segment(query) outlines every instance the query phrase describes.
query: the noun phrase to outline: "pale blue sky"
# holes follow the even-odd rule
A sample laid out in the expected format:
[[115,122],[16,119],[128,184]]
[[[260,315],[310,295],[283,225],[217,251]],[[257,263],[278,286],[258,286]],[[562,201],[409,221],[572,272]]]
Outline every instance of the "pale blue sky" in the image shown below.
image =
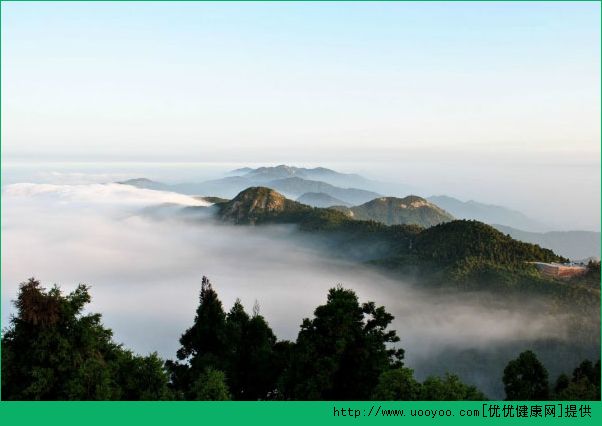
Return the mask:
[[[131,161],[173,161],[290,163],[387,163],[371,170],[399,171],[399,179],[431,180],[432,192],[451,192],[449,174],[454,174],[455,188],[466,188],[466,196],[488,200],[480,181],[510,179],[495,195],[518,192],[516,180],[528,189],[507,202],[515,205],[546,187],[565,190],[578,187],[599,224],[600,108],[600,2],[497,3],[338,3],[146,3],[140,2],[44,3],[2,3],[2,149],[4,159]],[[528,174],[532,166],[591,168],[594,179],[572,179],[570,169]],[[531,179],[545,180],[538,188],[528,186]],[[517,174],[509,169],[520,166],[526,169]]]
[[600,81],[600,3],[592,3],[332,3],[178,3],[2,3],[3,142],[5,154],[117,158],[123,156],[226,161],[239,149],[239,157],[251,156],[259,162],[267,149],[270,157],[313,156],[322,152],[327,160],[343,148],[361,157],[364,150],[385,149],[484,148],[498,150],[562,150],[599,151]]

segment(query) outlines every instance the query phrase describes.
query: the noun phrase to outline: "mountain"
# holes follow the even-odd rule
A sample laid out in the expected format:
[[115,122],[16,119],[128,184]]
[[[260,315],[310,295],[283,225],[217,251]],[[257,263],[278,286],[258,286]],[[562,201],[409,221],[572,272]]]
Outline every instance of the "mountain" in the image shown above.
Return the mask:
[[255,170],[249,167],[242,167],[244,168],[240,168],[233,170],[232,170],[226,174],[233,176],[240,176]]
[[325,182],[335,186],[350,187],[358,187],[362,189],[373,189],[378,182],[371,181],[357,174],[353,174],[341,173],[324,167],[310,168],[305,168],[283,165],[272,167],[261,167],[253,169],[247,167],[232,171],[230,174],[235,174],[257,182],[266,182],[294,177],[311,180],[317,180]]
[[499,224],[515,228],[538,232],[547,230],[545,225],[528,217],[520,212],[496,205],[489,205],[470,200],[466,202],[447,196],[430,196],[428,200],[445,210],[457,218],[463,219],[476,220],[490,224]]
[[[488,225],[477,221],[457,220],[441,223],[426,229],[416,225],[387,225],[375,221],[355,220],[332,208],[314,208],[289,199],[272,189],[265,187],[252,187],[244,190],[231,200],[205,209],[200,213],[213,211],[221,220],[241,225],[287,224],[296,225],[297,231],[306,235],[297,242],[349,261],[368,262],[378,268],[384,268],[395,275],[419,282],[421,286],[450,286],[466,290],[484,290],[507,296],[513,293],[525,298],[526,293],[553,295],[560,301],[584,307],[594,306],[599,297],[599,290],[595,287],[585,285],[581,278],[574,278],[571,282],[541,275],[530,262],[564,262],[566,259],[538,245],[518,241]],[[409,201],[421,201],[417,197]]]
[[434,204],[418,196],[408,196],[404,198],[386,197],[377,198],[358,206],[352,207],[348,210],[349,216],[357,220],[374,220],[389,225],[404,224],[413,225],[418,225],[426,228],[438,224],[454,220],[454,217]]
[[[368,240],[393,243],[386,252],[387,256],[396,255],[411,255],[429,261],[437,261],[445,264],[467,259],[481,259],[491,261],[512,263],[536,260],[543,261],[560,261],[565,260],[552,251],[533,244],[518,241],[488,225],[477,221],[459,220],[452,220],[425,229],[415,225],[388,225],[378,222],[352,219],[346,215],[334,209],[314,208],[289,199],[272,189],[265,187],[252,187],[243,191],[230,201],[219,205],[219,216],[222,220],[242,224],[286,223],[298,224],[302,231],[317,232],[323,235],[332,234],[353,240],[361,246],[362,250],[369,251]],[[427,201],[414,195],[403,199],[393,199],[396,206],[400,201],[410,204],[414,203],[416,209],[428,206]]]
[[158,190],[165,191],[171,191],[170,186],[163,183],[158,182],[145,178],[136,178],[118,182],[117,183],[125,185],[129,185],[144,189]]
[[349,206],[351,205],[341,200],[324,193],[308,192],[301,195],[297,200],[298,202],[309,205],[315,207],[325,208],[333,206]]
[[528,261],[536,258],[546,262],[550,262],[563,260],[552,251],[533,244],[518,241],[488,225],[477,221],[457,220],[440,224],[425,230],[419,234],[415,241],[414,251],[424,258],[446,263],[477,258],[481,260],[491,261],[503,264],[511,264]]
[[525,231],[502,225],[494,224],[493,227],[517,240],[535,244],[552,249],[557,253],[563,256],[571,259],[577,261],[589,258],[595,258],[600,259],[601,251],[601,236],[600,232],[581,231],[554,231],[542,233],[531,232]]
[[232,198],[242,190],[253,185],[253,182],[245,178],[238,176],[230,176],[228,177],[200,182],[190,182],[174,184],[167,184],[150,180],[145,178],[139,178],[118,182],[119,183],[146,189],[152,189],[180,193],[188,195],[209,195],[224,198]]
[[223,220],[239,224],[254,224],[268,221],[271,219],[277,219],[279,214],[286,213],[306,212],[313,209],[308,206],[288,199],[276,191],[272,189],[264,187],[250,187],[241,192],[233,199],[224,203],[218,204],[219,208],[218,217]]
[[323,193],[339,199],[352,205],[360,204],[380,196],[380,194],[370,191],[354,188],[340,188],[321,181],[316,181],[295,177],[282,179],[274,180],[266,183],[265,185],[293,197],[297,197],[308,192],[319,193]]
[[[181,193],[189,195],[208,195],[226,198],[231,198],[246,188],[254,186],[263,186],[272,188],[284,193],[289,197],[296,198],[308,192],[323,193],[339,199],[345,204],[353,205],[362,203],[381,195],[367,190],[349,187],[343,188],[321,181],[305,179],[295,175],[334,176],[344,177],[357,175],[346,175],[323,168],[309,169],[302,169],[286,166],[279,166],[272,168],[264,168],[253,169],[242,176],[228,176],[223,178],[194,183],[165,184],[144,178],[132,179],[118,183],[135,186],[141,188],[154,189]],[[237,169],[243,171],[247,169]]]

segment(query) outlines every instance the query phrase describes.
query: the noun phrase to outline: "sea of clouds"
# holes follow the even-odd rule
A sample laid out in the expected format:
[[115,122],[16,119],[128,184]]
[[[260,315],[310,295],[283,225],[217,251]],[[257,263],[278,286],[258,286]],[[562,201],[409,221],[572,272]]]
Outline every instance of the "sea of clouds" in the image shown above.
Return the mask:
[[155,207],[167,205],[174,208],[211,205],[195,197],[116,184],[51,184],[19,183],[5,186],[2,191],[2,324],[5,328],[13,309],[10,302],[16,295],[19,283],[34,275],[46,286],[57,284],[67,292],[80,283],[91,285],[92,302],[88,310],[102,313],[104,324],[113,329],[116,340],[141,353],[157,351],[166,358],[173,358],[178,347],[178,338],[193,322],[202,275],[207,275],[212,281],[227,311],[238,297],[249,311],[255,302],[280,339],[295,339],[303,317],[310,317],[315,307],[325,302],[327,291],[339,283],[356,291],[362,301],[373,300],[395,315],[393,326],[399,333],[409,366],[417,366],[417,374],[426,375],[430,370],[426,360],[453,350],[485,350],[504,345],[540,339],[566,339],[567,331],[563,315],[551,316],[535,302],[511,305],[476,294],[426,290],[383,275],[362,265],[350,264],[324,255],[320,247],[313,247],[290,226],[248,227],[227,225],[203,216],[183,219],[179,214],[157,216],[148,213]]

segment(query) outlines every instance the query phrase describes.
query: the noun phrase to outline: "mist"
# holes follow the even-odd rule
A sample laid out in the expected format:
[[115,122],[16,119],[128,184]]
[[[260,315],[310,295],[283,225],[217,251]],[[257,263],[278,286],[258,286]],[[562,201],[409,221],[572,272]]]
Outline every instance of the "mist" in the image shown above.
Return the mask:
[[[500,301],[485,294],[458,293],[421,288],[420,283],[399,281],[370,268],[324,255],[323,249],[297,233],[293,226],[242,227],[215,222],[209,214],[192,217],[177,214],[178,209],[187,206],[210,206],[205,202],[185,195],[142,189],[116,184],[20,184],[5,185],[2,194],[2,243],[5,248],[2,258],[2,326],[7,326],[19,283],[34,275],[46,288],[56,283],[68,292],[82,282],[91,286],[92,302],[88,311],[102,313],[104,324],[113,329],[115,340],[139,353],[158,351],[163,358],[175,358],[179,337],[193,322],[203,274],[211,279],[227,311],[238,297],[249,312],[257,301],[261,312],[280,339],[295,339],[303,317],[311,317],[315,307],[325,302],[328,289],[340,284],[357,292],[361,302],[372,300],[396,316],[392,326],[401,338],[400,346],[406,350],[406,364],[415,368],[418,377],[464,368],[453,364],[467,353],[481,353],[484,361],[494,353],[504,363],[530,343],[541,341],[566,342],[569,336],[567,313],[550,314],[543,300],[523,302]],[[496,375],[504,368],[496,364],[497,373],[483,363],[482,368],[473,366],[471,379],[491,395],[499,392]],[[440,357],[446,358],[446,362],[432,362]],[[577,360],[582,353],[577,352],[572,355]]]

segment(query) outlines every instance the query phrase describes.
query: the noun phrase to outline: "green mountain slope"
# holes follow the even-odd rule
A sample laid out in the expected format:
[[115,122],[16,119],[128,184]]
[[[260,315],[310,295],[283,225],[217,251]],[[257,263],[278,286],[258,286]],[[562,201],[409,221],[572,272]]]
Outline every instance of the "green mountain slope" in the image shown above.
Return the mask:
[[219,205],[219,217],[223,220],[241,224],[284,223],[298,224],[301,231],[346,235],[348,243],[352,240],[361,245],[367,243],[363,239],[375,240],[389,244],[389,255],[409,255],[444,265],[468,258],[475,258],[508,264],[514,264],[529,261],[560,261],[565,260],[550,250],[531,244],[517,241],[490,226],[477,221],[457,220],[440,224],[427,229],[418,226],[402,225],[387,225],[376,221],[354,220],[343,212],[333,209],[314,208],[288,199],[276,191],[263,187],[252,187],[243,191],[230,201]]
[[565,261],[551,250],[536,245],[518,241],[481,222],[464,220],[457,220],[441,224],[422,231],[415,240],[414,252],[424,258],[442,263],[451,263],[468,258],[473,258],[505,264],[516,264],[536,259],[544,262]]

